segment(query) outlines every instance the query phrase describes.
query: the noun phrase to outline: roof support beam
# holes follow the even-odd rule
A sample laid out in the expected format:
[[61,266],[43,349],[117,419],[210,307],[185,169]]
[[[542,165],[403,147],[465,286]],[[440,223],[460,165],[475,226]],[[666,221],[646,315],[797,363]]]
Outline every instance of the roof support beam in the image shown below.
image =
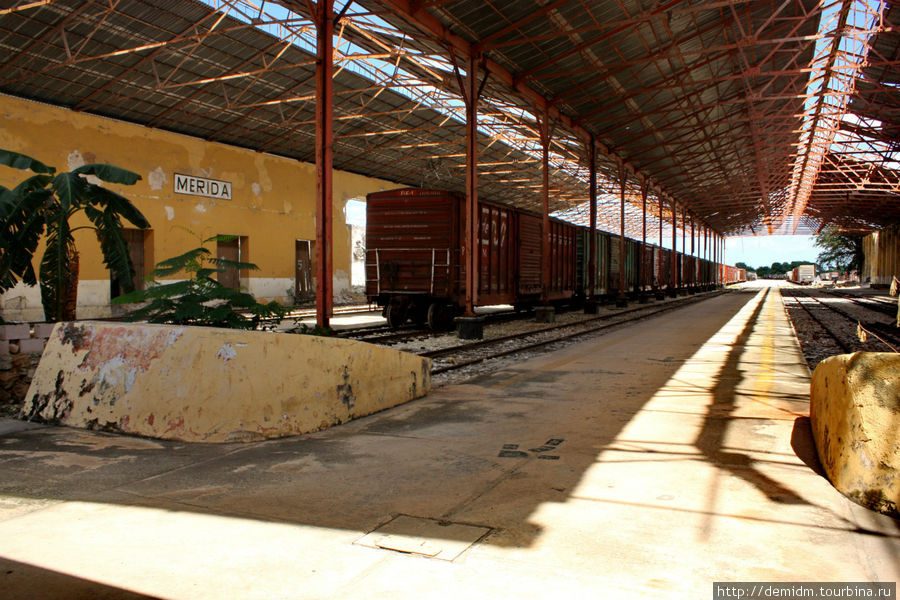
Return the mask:
[[316,312],[317,324],[320,328],[328,329],[333,311],[333,272],[332,225],[333,107],[333,75],[334,57],[333,38],[334,16],[334,0],[318,0],[315,13],[317,32],[316,109],[316,236],[317,243],[316,256],[317,291],[316,296]]
[[551,136],[548,111],[545,104],[540,117],[540,136],[542,156],[542,222],[541,226],[542,302],[544,306],[549,306],[550,284],[551,280],[550,273],[550,254],[549,185],[549,149],[551,141]]
[[[474,51],[469,42],[446,27],[436,18],[422,9],[420,5],[412,0],[377,0],[380,4],[422,30],[442,44],[453,54],[467,57]],[[548,104],[548,100],[539,93],[525,84],[497,62],[487,58],[481,58],[481,67],[493,80],[517,93],[529,106],[543,106]],[[568,116],[550,104],[547,111],[551,118],[580,137],[586,137],[591,134],[579,121]],[[609,157],[615,156],[609,147],[595,140],[596,147],[601,153]],[[639,170],[629,162],[624,161],[625,168],[637,175]],[[643,173],[652,181],[648,174]]]
[[587,149],[587,154],[589,173],[589,209],[590,217],[588,275],[588,288],[587,299],[592,302],[595,300],[595,293],[597,272],[596,257],[597,252],[596,245],[597,210],[597,182],[596,159],[596,150],[593,135],[588,137]]
[[616,307],[627,307],[625,268],[627,263],[625,236],[625,201],[627,177],[627,173],[623,163],[620,162],[619,168],[620,198],[620,221],[619,244],[619,292],[616,301]]

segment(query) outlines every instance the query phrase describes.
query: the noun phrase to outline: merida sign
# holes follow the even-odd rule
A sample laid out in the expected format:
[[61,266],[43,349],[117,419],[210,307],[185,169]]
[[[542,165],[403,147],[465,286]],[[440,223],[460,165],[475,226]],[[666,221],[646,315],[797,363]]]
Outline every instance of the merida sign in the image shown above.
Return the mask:
[[215,180],[175,173],[174,182],[174,189],[175,193],[229,200],[232,200],[232,186],[231,182]]

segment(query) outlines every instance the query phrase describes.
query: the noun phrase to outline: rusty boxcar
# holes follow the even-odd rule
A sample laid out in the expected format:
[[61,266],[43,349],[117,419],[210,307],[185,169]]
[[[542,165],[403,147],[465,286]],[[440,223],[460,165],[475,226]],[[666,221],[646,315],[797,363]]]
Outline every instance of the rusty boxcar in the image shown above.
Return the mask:
[[[369,194],[367,198],[366,265],[366,293],[370,301],[382,306],[389,325],[395,328],[409,319],[437,327],[447,322],[464,308],[466,288],[464,242],[466,229],[464,195],[440,190],[406,188]],[[520,306],[539,303],[543,289],[541,251],[541,217],[521,210],[481,200],[480,209],[477,305],[511,304]],[[576,291],[576,226],[556,219],[551,219],[550,278],[550,301],[570,299]]]

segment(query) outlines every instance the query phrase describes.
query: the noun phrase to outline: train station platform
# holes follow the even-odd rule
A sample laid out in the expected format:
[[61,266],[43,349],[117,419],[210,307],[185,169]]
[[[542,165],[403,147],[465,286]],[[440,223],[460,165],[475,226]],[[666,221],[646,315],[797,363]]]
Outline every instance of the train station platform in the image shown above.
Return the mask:
[[893,582],[900,579],[900,522],[857,506],[840,495],[819,472],[807,420],[809,375],[774,282],[760,282],[541,356],[466,383],[437,389],[426,398],[316,434],[249,444],[193,445],[10,422],[0,425],[0,589],[2,598],[478,598],[712,598],[714,582],[763,581]]

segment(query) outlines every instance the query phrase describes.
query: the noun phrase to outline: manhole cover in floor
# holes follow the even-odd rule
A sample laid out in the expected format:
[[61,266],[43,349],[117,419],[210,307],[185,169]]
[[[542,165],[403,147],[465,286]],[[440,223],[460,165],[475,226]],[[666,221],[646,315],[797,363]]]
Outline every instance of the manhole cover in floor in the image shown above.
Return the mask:
[[370,533],[355,541],[355,544],[373,548],[378,548],[419,555],[442,560],[451,561],[460,556],[463,552],[490,532],[490,528],[455,523],[430,519],[400,515]]

